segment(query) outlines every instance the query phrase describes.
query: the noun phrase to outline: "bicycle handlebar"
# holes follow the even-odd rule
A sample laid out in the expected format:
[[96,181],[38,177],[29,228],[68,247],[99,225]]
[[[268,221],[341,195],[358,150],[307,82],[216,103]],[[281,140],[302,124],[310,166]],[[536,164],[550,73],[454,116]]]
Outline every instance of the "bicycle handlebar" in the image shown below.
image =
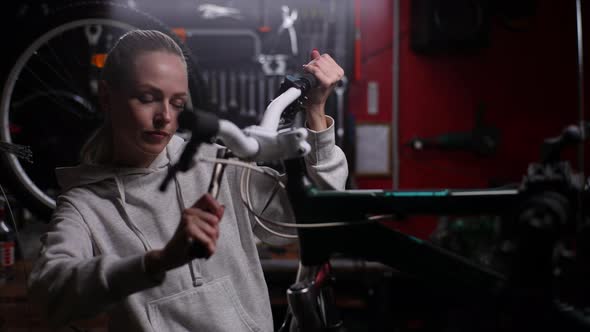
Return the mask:
[[191,137],[184,150],[177,164],[170,168],[167,176],[161,185],[159,190],[164,191],[175,173],[179,171],[186,171],[193,166],[193,157],[201,143],[212,142],[217,138],[236,156],[243,160],[266,162],[295,158],[304,156],[311,151],[311,147],[307,141],[307,131],[303,128],[292,128],[282,131],[277,131],[283,112],[310,90],[317,85],[317,79],[311,74],[306,73],[298,75],[287,75],[281,86],[280,95],[269,104],[259,125],[254,125],[241,129],[231,121],[220,119],[214,114],[201,111],[186,110],[180,113],[178,120],[179,128],[191,131]]

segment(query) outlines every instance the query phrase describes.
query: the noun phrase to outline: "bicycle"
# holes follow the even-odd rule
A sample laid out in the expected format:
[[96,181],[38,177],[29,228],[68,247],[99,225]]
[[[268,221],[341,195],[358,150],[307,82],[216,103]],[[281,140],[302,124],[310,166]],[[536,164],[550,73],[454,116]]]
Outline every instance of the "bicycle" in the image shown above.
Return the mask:
[[[578,282],[572,285],[557,285],[553,270],[556,266],[555,249],[562,238],[576,238],[578,244],[577,269],[560,272],[585,280],[590,274],[587,265],[589,220],[582,207],[590,201],[587,183],[560,156],[561,150],[571,142],[582,143],[581,128],[573,126],[567,128],[562,135],[545,141],[541,162],[531,164],[522,184],[515,188],[459,190],[442,189],[433,191],[346,190],[342,191],[318,190],[306,176],[301,158],[307,150],[301,139],[301,128],[288,128],[277,131],[282,110],[298,108],[300,95],[313,84],[313,77],[285,77],[283,92],[268,107],[260,125],[241,130],[229,121],[203,114],[186,112],[179,124],[194,133],[175,171],[191,168],[192,157],[199,143],[219,139],[239,159],[247,161],[284,161],[286,175],[286,190],[295,215],[295,222],[267,220],[255,210],[242,192],[244,203],[259,222],[282,227],[297,229],[300,254],[300,267],[295,282],[287,292],[289,311],[280,331],[344,331],[343,321],[338,313],[331,284],[330,259],[336,254],[379,262],[436,285],[464,292],[469,300],[490,310],[490,330],[513,331],[533,328],[547,330],[590,331],[590,318],[583,308],[589,305],[586,295],[590,293],[588,287]],[[510,233],[516,246],[506,270],[500,271],[476,263],[438,246],[387,227],[380,222],[416,214],[451,215],[500,214],[514,217]],[[225,159],[201,161],[236,164]],[[284,125],[293,123],[283,118]],[[246,164],[249,170],[254,166]]]

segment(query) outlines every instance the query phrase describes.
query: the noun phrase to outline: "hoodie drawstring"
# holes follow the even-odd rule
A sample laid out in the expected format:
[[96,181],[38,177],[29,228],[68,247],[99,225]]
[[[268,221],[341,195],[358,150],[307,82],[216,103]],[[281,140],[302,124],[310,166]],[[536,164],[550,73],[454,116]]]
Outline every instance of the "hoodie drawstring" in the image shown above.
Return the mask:
[[116,201],[118,203],[124,220],[128,226],[138,237],[143,245],[146,251],[152,250],[152,247],[149,242],[145,236],[138,227],[134,224],[129,216],[125,207],[126,203],[125,193],[123,184],[120,178],[116,174],[114,177],[119,193],[119,196]]

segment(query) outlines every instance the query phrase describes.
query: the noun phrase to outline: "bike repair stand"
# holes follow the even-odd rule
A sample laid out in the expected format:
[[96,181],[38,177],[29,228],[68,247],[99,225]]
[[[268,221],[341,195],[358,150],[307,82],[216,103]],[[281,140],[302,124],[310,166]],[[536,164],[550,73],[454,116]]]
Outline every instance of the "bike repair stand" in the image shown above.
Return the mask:
[[[518,211],[512,227],[514,254],[509,265],[507,291],[501,302],[514,320],[510,324],[514,331],[531,330],[547,330],[588,331],[590,320],[584,321],[573,317],[574,312],[561,305],[559,299],[562,291],[555,282],[556,275],[557,247],[560,240],[571,238],[580,234],[580,213],[583,204],[584,178],[582,174],[573,172],[569,162],[561,160],[561,152],[567,146],[573,144],[582,144],[584,129],[573,125],[567,127],[559,137],[546,139],[541,147],[541,162],[531,164],[521,186],[526,196]],[[588,245],[586,239],[579,239],[581,244]],[[583,284],[586,280],[579,285],[588,288]],[[572,288],[577,290],[577,284]]]

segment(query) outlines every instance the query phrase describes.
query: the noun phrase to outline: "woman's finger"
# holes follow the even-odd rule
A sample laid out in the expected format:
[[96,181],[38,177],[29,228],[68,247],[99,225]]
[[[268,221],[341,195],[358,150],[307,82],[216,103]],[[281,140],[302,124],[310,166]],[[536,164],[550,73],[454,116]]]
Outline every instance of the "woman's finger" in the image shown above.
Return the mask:
[[310,60],[313,60],[321,56],[320,52],[316,49],[315,48],[311,51],[310,56]]
[[329,78],[320,67],[316,64],[311,64],[313,65],[308,65],[304,66],[304,70],[314,75],[319,82],[319,86],[324,87],[324,88],[329,86]]
[[317,64],[322,70],[329,78],[329,84],[333,84],[337,82],[341,79],[344,74],[344,71],[328,53],[321,55],[321,59],[317,60]]
[[196,245],[195,242],[205,247],[207,250],[209,256],[213,254],[215,250],[216,244],[216,240],[205,233],[202,229],[198,227],[194,224],[190,224],[187,228],[187,236],[195,240],[192,241],[192,245]]
[[211,194],[207,193],[202,196],[201,197],[192,207],[201,209],[212,213],[219,217],[221,219],[224,210],[222,205],[211,195]]
[[305,70],[315,75],[320,82],[322,87],[329,87],[337,83],[342,77],[344,73],[343,69],[327,54],[323,54],[321,57],[317,58],[313,61],[312,61],[304,67]]
[[219,229],[218,224],[214,225],[214,226],[205,222],[195,222],[196,226],[200,228],[201,230],[205,232],[206,235],[214,239],[218,239],[219,235]]
[[194,222],[199,219],[201,219],[212,226],[216,226],[220,221],[220,219],[215,215],[209,212],[196,208],[187,208],[183,214],[183,218],[187,217],[189,222]]

